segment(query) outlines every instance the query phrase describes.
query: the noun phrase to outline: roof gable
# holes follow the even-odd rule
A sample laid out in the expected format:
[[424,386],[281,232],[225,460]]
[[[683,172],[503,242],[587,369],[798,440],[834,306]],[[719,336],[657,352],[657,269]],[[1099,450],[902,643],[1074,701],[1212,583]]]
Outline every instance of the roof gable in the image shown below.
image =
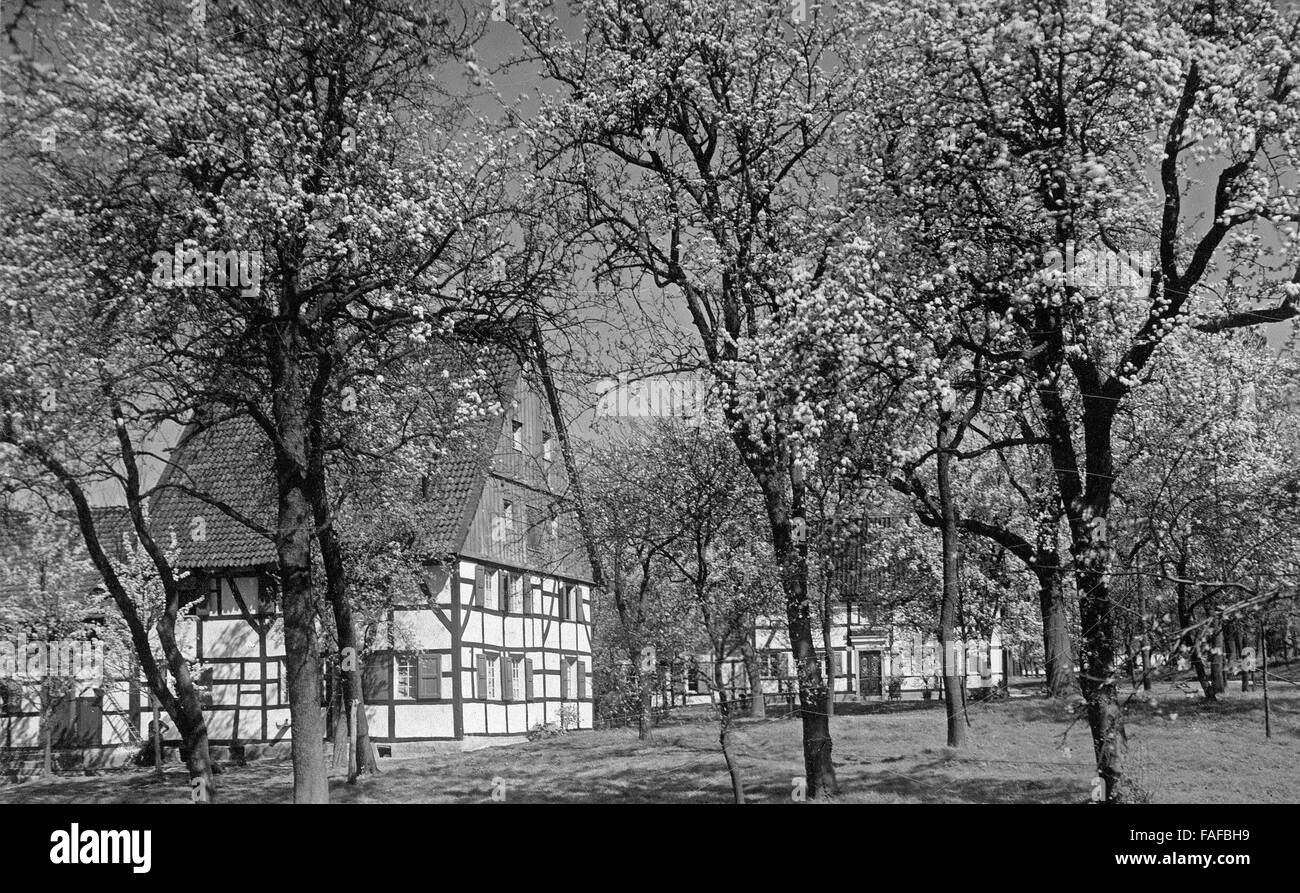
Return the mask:
[[[277,556],[270,533],[276,526],[276,493],[272,447],[266,434],[255,421],[245,415],[188,428],[174,451],[151,510],[151,526],[160,543],[176,550],[176,566],[208,570],[252,569],[274,566]],[[492,339],[479,328],[459,337],[431,341],[426,348],[426,364],[439,371],[448,388],[471,391],[483,410],[467,419],[446,418],[446,427],[461,427],[428,472],[431,487],[417,509],[421,522],[415,549],[434,561],[461,551],[491,468],[492,456],[523,368],[520,354],[512,345],[513,340]]]

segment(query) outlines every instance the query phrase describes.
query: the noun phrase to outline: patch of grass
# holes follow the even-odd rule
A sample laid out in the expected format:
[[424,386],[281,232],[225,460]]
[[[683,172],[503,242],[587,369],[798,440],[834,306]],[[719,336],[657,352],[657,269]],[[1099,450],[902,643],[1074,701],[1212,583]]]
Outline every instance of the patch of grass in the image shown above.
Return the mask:
[[[945,720],[941,703],[847,715],[842,710],[831,720],[836,768],[844,801],[858,803],[921,802],[1087,802],[1094,769],[1092,743],[1086,721],[1065,704],[1021,697],[969,705],[970,745],[958,752],[944,746]],[[494,778],[503,778],[511,802],[728,802],[731,788],[716,741],[717,726],[698,716],[661,725],[647,743],[630,730],[572,733],[545,741],[381,762],[382,774],[352,787],[332,778],[331,799],[348,803],[427,802],[488,802]],[[1300,802],[1300,686],[1277,681],[1271,688],[1273,738],[1264,738],[1262,692],[1229,691],[1218,703],[1188,698],[1172,683],[1157,685],[1155,703],[1136,698],[1127,705],[1130,777],[1155,802]],[[150,770],[122,770],[91,777],[56,778],[0,787],[0,803],[49,802],[187,802],[185,771],[174,765],[160,781]],[[750,801],[789,802],[793,778],[802,774],[800,723],[795,719],[741,720],[735,744]],[[228,802],[291,802],[291,775],[288,761],[278,759],[229,768],[218,778],[221,799]]]

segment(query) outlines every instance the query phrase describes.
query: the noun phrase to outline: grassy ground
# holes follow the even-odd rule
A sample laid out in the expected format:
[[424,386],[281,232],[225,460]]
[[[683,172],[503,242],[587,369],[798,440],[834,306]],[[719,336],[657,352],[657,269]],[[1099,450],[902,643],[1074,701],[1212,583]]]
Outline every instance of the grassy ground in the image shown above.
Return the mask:
[[[1093,768],[1088,726],[1063,706],[1028,697],[970,706],[971,746],[958,754],[944,747],[944,716],[933,701],[838,706],[832,726],[837,773],[847,802],[1081,802],[1087,799]],[[504,779],[507,800],[515,802],[726,802],[731,788],[716,743],[717,725],[698,715],[659,728],[649,742],[640,742],[631,730],[574,733],[534,743],[382,762],[383,774],[354,787],[334,779],[331,798],[336,802],[487,802],[494,777]],[[1131,703],[1128,715],[1129,772],[1156,802],[1300,802],[1300,663],[1283,672],[1294,681],[1271,684],[1273,738],[1265,740],[1261,692],[1232,691],[1219,703],[1207,703],[1168,683],[1156,687],[1157,704]],[[91,777],[65,777],[0,787],[0,803],[49,802],[186,802],[188,795],[183,771],[175,765],[161,779],[147,770],[118,770]],[[750,800],[789,803],[792,777],[801,774],[799,723],[788,719],[742,722],[736,743]],[[219,779],[221,798],[228,802],[290,802],[289,764],[277,759],[227,769]]]

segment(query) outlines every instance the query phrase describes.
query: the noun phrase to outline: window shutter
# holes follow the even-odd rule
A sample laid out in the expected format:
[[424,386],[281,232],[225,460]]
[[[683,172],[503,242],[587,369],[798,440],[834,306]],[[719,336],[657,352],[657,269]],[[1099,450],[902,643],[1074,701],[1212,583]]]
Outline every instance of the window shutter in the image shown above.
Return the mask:
[[421,699],[436,699],[441,698],[441,654],[420,654],[418,658],[417,697]]
[[565,701],[568,697],[568,659],[562,659],[560,663],[560,698]]
[[363,671],[363,697],[366,703],[371,704],[388,701],[390,697],[391,663],[391,656],[387,654],[371,655],[366,656]]
[[487,695],[487,660],[485,655],[481,654],[477,656],[477,697],[486,699]]
[[525,614],[531,614],[534,610],[534,590],[530,581],[522,577],[518,577],[520,587],[523,591],[524,605],[523,610]]
[[582,661],[578,661],[576,665],[577,671],[577,696],[580,701],[587,697],[586,668],[586,664]]
[[833,669],[834,675],[839,676],[843,675],[843,653],[837,650],[833,652]]
[[531,659],[524,659],[524,676],[525,698],[529,700],[533,699],[534,695],[533,663]]
[[575,619],[580,623],[586,623],[585,619],[583,605],[582,593],[580,587],[573,586],[573,593],[575,608]]
[[475,570],[474,587],[472,599],[472,603],[477,606],[482,607],[485,603],[485,569],[481,566],[476,566]]

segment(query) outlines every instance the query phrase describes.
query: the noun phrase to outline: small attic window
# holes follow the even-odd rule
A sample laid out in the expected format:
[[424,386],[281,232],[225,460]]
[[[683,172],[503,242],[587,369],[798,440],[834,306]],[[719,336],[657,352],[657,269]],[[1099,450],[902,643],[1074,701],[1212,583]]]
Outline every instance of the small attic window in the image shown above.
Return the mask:
[[516,419],[512,419],[511,424],[511,439],[513,449],[517,452],[523,452],[524,447],[523,440],[523,430],[524,426],[522,422]]
[[554,457],[554,452],[553,435],[548,431],[543,431],[542,436],[542,454],[544,461],[552,461]]

